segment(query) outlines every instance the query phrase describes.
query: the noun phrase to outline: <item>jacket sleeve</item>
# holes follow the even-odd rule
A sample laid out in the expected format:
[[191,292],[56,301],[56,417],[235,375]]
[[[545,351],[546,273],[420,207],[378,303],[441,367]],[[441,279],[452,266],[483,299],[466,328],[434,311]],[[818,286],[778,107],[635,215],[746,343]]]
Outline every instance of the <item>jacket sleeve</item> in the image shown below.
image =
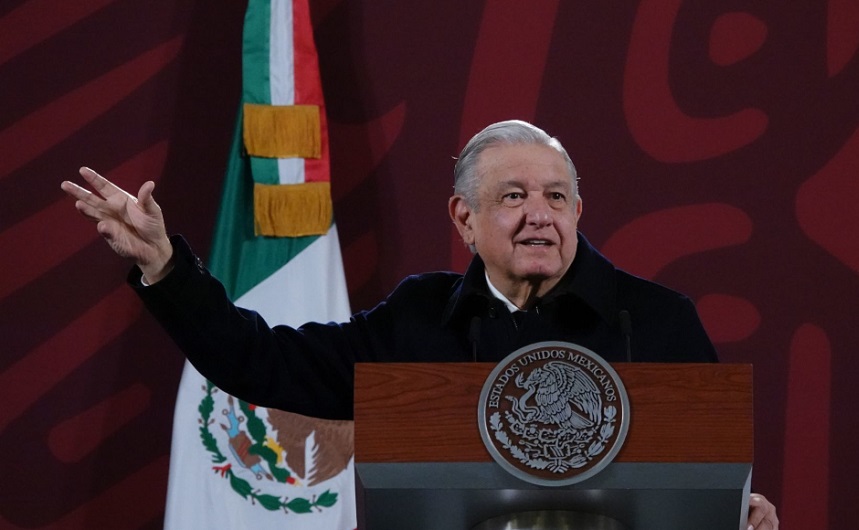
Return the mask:
[[[329,419],[352,419],[354,362],[375,360],[385,348],[386,336],[374,335],[365,314],[359,314],[346,323],[308,323],[296,329],[285,326],[269,326],[258,313],[235,306],[229,299],[223,285],[209,273],[180,235],[171,238],[174,248],[174,268],[162,281],[150,286],[142,286],[140,270],[135,267],[127,279],[150,312],[163,327],[198,371],[222,390],[253,404]],[[385,319],[388,312],[384,304],[373,310],[375,320]]]

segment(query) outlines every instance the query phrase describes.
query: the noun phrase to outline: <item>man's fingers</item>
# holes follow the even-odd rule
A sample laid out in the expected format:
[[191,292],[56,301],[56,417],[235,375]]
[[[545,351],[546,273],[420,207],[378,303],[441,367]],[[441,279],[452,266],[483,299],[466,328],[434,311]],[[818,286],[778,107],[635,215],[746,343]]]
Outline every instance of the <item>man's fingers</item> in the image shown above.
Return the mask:
[[61,189],[66,193],[72,197],[78,200],[85,201],[92,195],[89,191],[74,183],[69,181],[63,181],[61,184]]
[[117,193],[123,194],[136,201],[136,199],[130,194],[121,188],[117,186],[93,170],[87,167],[80,167],[79,172],[84,179],[103,197],[107,198]]
[[[82,213],[88,217],[92,218],[99,217],[95,212],[102,211],[106,200],[102,198],[86,189],[72,182],[66,181],[61,184],[61,188],[70,196],[76,199],[76,208]],[[90,208],[82,208],[85,205]]]
[[103,217],[102,212],[97,208],[81,200],[77,200],[75,204],[76,209],[84,216],[89,219],[95,222],[100,221]]
[[113,184],[93,170],[87,167],[80,167],[79,173],[87,183],[100,193],[105,189],[109,189]]
[[778,527],[778,520],[775,507],[764,497],[758,494],[751,494],[749,501],[750,511],[748,519],[749,529],[762,530],[776,530]]

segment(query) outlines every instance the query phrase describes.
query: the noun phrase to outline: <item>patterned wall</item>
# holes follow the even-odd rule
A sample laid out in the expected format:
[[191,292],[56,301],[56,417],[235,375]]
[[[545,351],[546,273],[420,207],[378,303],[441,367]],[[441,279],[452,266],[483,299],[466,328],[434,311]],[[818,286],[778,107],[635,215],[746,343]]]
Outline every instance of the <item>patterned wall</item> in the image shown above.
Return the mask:
[[[335,205],[353,309],[372,307],[406,274],[435,269],[462,269],[468,257],[454,237],[445,209],[451,188],[452,158],[468,137],[491,121],[515,117],[531,120],[562,140],[579,168],[585,209],[580,229],[620,266],[690,294],[725,362],[754,362],[757,413],[755,487],[779,504],[783,529],[848,528],[859,515],[852,493],[859,414],[852,404],[858,359],[859,266],[859,5],[848,0],[790,2],[674,0],[622,2],[311,0],[329,113]],[[140,2],[128,0],[7,0],[0,4],[0,448],[0,528],[160,528],[163,509],[173,401],[182,357],[123,284],[127,265],[113,255],[62,196],[58,183],[86,163],[133,190],[152,177],[171,231],[184,233],[202,256],[206,256],[238,99],[242,3],[183,0]]]

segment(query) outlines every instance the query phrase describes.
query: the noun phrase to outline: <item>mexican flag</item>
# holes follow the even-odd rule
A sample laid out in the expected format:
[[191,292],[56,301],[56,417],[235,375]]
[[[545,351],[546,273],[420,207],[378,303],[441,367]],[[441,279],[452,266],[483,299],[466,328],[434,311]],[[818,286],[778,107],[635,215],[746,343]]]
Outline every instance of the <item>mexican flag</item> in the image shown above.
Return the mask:
[[[338,238],[332,215],[326,120],[307,0],[249,0],[245,23],[243,49],[243,98],[230,155],[209,268],[222,282],[237,305],[258,311],[270,325],[284,324],[296,327],[308,321],[346,321],[350,314]],[[165,525],[168,530],[277,528],[350,530],[356,527],[352,434],[352,423],[319,420],[243,402],[215,387],[186,362],[176,404]]]

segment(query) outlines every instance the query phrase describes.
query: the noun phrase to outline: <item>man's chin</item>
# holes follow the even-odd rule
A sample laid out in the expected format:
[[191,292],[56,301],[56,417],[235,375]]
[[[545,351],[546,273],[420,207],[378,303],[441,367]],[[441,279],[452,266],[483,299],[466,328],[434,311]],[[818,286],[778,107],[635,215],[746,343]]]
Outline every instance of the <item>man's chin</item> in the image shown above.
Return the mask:
[[524,269],[519,276],[530,283],[537,284],[559,280],[563,273],[559,267],[540,266],[542,267],[531,267]]

